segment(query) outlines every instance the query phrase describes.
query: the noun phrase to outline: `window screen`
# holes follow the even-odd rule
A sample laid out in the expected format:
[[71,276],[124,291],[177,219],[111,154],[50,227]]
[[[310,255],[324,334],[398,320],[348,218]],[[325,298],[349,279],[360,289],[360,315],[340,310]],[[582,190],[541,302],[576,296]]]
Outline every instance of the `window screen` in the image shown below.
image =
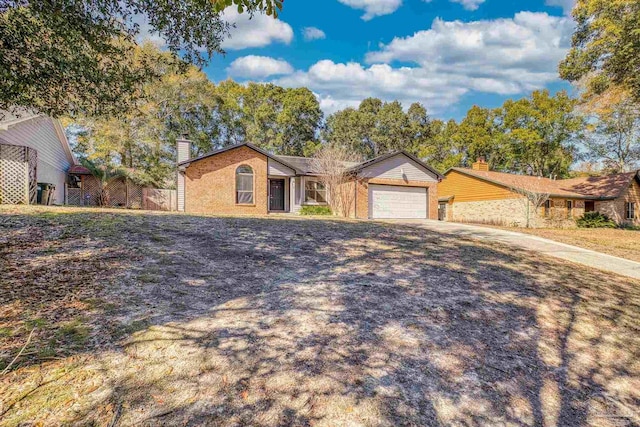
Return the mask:
[[241,204],[253,204],[253,171],[251,167],[244,165],[237,168],[236,173],[236,203]]

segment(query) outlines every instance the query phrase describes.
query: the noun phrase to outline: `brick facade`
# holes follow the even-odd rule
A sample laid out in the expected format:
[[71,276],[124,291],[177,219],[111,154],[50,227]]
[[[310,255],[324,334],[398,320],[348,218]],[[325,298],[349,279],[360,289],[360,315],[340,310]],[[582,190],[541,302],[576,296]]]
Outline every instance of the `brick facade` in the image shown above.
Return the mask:
[[[242,146],[190,164],[185,170],[185,212],[196,212],[221,214],[264,215],[268,213],[268,164],[266,156],[246,146]],[[236,169],[242,165],[249,165],[254,171],[254,203],[250,205],[236,205]]]
[[[268,214],[268,187],[269,183],[268,170],[268,156],[248,146],[240,146],[208,157],[201,158],[189,164],[184,172],[185,182],[185,212],[222,214],[263,215]],[[369,219],[369,184],[428,188],[428,217],[437,220],[438,204],[437,182],[412,181],[399,179],[365,178],[358,178],[355,182],[344,184],[355,193],[354,207],[350,216],[362,219]],[[250,205],[236,204],[236,169],[242,165],[247,165],[253,169],[254,177],[254,202]]]
[[[595,210],[608,216],[615,221],[620,224],[640,226],[640,184],[634,180],[632,184],[617,199],[608,201],[600,201],[595,203]],[[635,218],[629,221],[626,217],[626,203],[631,202],[635,203]]]
[[[525,227],[527,223],[527,203],[523,197],[507,199],[470,202],[454,202],[447,205],[447,219],[455,222],[478,223],[505,226]],[[567,208],[567,199],[550,199],[552,203],[549,215],[545,217],[545,209],[541,206],[536,213],[530,202],[528,209],[530,227],[545,227],[568,228],[575,227],[575,220],[584,214],[584,200],[572,199],[573,207],[570,214]]]
[[428,193],[428,215],[429,219],[437,219],[438,211],[438,199],[437,182],[408,181],[387,179],[372,178],[370,179],[357,179],[357,188],[355,204],[356,210],[356,218],[361,219],[365,219],[369,218],[369,184],[416,187],[420,187],[427,188]]

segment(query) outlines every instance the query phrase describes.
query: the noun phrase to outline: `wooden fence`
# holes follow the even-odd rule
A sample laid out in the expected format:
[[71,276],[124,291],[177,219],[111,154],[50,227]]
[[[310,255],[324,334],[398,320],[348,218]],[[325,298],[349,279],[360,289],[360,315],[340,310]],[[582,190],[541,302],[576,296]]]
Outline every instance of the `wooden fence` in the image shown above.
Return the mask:
[[142,209],[149,210],[153,210],[172,211],[176,210],[177,204],[177,194],[176,190],[145,188],[144,188],[142,190]]
[[[177,199],[176,190],[156,189],[143,187],[124,178],[112,181],[105,187],[108,195],[109,207],[122,207],[134,209],[176,211],[177,207]],[[66,197],[65,204],[79,206],[98,206],[101,187],[101,183],[95,178],[91,176],[83,176],[79,187],[75,187],[67,186],[65,193]]]
[[37,151],[28,147],[5,144],[0,144],[0,204],[32,204],[36,203],[37,193]]

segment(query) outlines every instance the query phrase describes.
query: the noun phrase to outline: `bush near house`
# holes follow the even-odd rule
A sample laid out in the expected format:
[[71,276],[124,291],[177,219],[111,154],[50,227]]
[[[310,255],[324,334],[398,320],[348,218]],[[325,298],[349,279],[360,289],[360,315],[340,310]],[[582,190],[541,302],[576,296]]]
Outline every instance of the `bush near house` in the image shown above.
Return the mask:
[[599,212],[586,212],[583,216],[576,220],[577,226],[581,228],[616,228],[617,224],[611,219],[606,215]]
[[327,206],[302,206],[300,213],[302,215],[332,215],[331,207]]

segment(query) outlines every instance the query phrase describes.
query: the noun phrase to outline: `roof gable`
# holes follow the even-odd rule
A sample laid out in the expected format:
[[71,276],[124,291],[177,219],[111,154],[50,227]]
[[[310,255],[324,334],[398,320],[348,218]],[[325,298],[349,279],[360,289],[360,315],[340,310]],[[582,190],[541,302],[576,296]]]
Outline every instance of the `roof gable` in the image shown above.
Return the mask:
[[297,169],[286,162],[282,160],[276,156],[250,143],[241,143],[222,148],[217,150],[212,151],[196,158],[190,159],[179,163],[178,166],[187,166],[192,163],[229,151],[233,150],[238,148],[245,147],[249,148],[291,169],[299,173]]
[[395,155],[389,156],[383,160],[369,164],[362,168],[358,172],[358,176],[365,178],[377,178],[409,181],[432,182],[439,182],[439,177],[430,170],[419,163],[401,153],[396,153]]
[[373,159],[364,162],[349,169],[350,172],[358,172],[363,170],[378,163],[383,162],[387,160],[396,156],[404,156],[414,163],[420,168],[432,175],[436,180],[440,180],[444,178],[439,172],[423,162],[416,157],[405,151],[398,151],[379,156]]

